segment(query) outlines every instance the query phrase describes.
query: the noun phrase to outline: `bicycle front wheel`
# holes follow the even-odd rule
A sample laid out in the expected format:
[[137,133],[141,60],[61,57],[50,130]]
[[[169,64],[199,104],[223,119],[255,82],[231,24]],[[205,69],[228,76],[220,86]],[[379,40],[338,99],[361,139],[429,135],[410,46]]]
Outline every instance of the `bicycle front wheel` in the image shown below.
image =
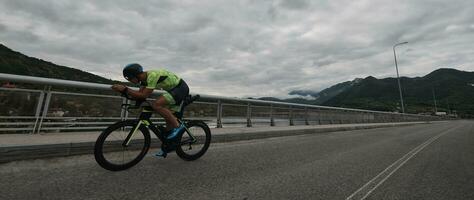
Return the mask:
[[136,120],[127,120],[118,122],[110,126],[101,133],[96,142],[94,151],[95,159],[100,166],[108,170],[115,171],[125,170],[137,164],[146,154],[150,146],[150,135],[148,130],[143,124],[136,130],[128,145],[124,145],[125,140],[135,125],[136,126],[139,122]]
[[178,144],[176,150],[177,155],[181,158],[185,160],[190,161],[195,160],[201,157],[206,152],[210,145],[211,139],[211,133],[209,128],[204,122],[200,121],[191,121],[186,123],[187,130],[182,134],[178,138],[179,143]]

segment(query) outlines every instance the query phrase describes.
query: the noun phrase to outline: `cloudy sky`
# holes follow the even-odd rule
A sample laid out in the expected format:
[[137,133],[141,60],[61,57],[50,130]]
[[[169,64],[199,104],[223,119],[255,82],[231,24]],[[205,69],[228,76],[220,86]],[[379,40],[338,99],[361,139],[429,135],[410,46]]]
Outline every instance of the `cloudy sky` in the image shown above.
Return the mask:
[[311,90],[318,91],[337,83],[371,75],[380,78],[396,76],[392,47],[395,43],[408,41],[408,44],[397,47],[400,72],[403,76],[422,76],[440,67],[446,67],[474,71],[474,0],[327,0],[262,0],[258,1],[188,0],[184,1],[170,0],[137,1],[121,0],[83,0],[79,1],[53,0],[0,0],[0,43],[28,55],[97,74],[112,79],[123,80],[120,73],[124,64],[138,62],[148,68],[166,68],[185,78],[193,92],[218,95],[244,97],[259,97],[264,96],[287,97],[288,92],[294,90]]

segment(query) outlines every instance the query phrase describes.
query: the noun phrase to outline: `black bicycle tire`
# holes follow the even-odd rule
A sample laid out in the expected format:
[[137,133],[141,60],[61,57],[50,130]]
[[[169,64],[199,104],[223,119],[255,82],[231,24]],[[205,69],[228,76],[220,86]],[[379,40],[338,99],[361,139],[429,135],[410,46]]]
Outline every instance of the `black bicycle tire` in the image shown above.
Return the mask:
[[142,160],[147,153],[150,147],[151,140],[149,131],[143,124],[139,128],[144,137],[144,145],[140,153],[136,158],[129,162],[124,164],[115,164],[111,163],[107,160],[103,154],[103,146],[106,139],[113,131],[125,126],[133,126],[139,122],[136,120],[126,120],[124,121],[120,121],[112,125],[107,128],[101,133],[96,141],[94,149],[94,153],[95,159],[98,164],[105,169],[112,171],[118,171],[125,170],[132,167]]
[[[191,155],[183,151],[182,146],[183,145],[177,145],[176,149],[176,153],[178,156],[184,160],[188,161],[192,161],[197,159],[204,155],[208,149],[210,145],[211,141],[211,132],[208,126],[202,121],[190,121],[186,123],[186,127],[190,128],[194,126],[198,126],[202,128],[204,130],[206,138],[203,147],[198,153]],[[180,135],[179,135],[177,139],[177,141],[181,141],[181,139],[184,133]]]

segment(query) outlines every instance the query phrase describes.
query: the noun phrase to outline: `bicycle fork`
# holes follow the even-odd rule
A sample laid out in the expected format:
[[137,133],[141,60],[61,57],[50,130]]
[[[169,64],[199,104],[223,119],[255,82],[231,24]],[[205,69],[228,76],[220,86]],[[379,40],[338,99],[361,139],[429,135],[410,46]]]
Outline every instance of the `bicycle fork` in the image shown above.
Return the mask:
[[125,139],[122,144],[123,147],[128,147],[132,137],[133,137],[142,124],[146,125],[147,127],[151,124],[146,120],[139,120],[137,124],[131,129],[129,133]]

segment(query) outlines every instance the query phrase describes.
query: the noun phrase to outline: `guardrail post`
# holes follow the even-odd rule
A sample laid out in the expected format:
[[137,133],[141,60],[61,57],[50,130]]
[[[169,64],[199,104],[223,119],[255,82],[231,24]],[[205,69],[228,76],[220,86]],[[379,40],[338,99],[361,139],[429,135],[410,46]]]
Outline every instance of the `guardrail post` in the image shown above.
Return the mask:
[[343,112],[343,114],[338,116],[339,120],[339,124],[343,124],[343,116],[345,116],[344,112],[345,114],[345,111],[341,111]]
[[[120,120],[123,121],[124,121],[125,117],[126,108],[125,110],[122,106],[120,117]],[[127,103],[127,99],[126,98],[122,98],[122,104],[126,104]]]
[[318,125],[321,125],[322,124],[321,117],[322,114],[320,113],[322,113],[320,108],[319,110],[318,108]]
[[[125,110],[125,120],[127,120],[129,115],[129,110]],[[125,103],[128,104],[130,103],[130,100],[128,99],[126,99]]]
[[[121,112],[121,116],[120,114],[121,121],[127,120],[129,115],[129,111],[126,109],[122,109]],[[129,104],[130,102],[130,100],[126,98],[122,98],[122,104]]]
[[275,123],[273,113],[273,104],[270,104],[270,126],[275,126]]
[[217,128],[221,128],[223,127],[222,122],[222,101],[220,100],[218,100],[217,107]]
[[334,120],[334,118],[331,112],[328,112],[329,124],[334,124],[333,118]]
[[291,105],[289,108],[289,124],[290,126],[294,126],[293,115],[293,110]]
[[305,107],[305,125],[311,125],[309,124],[309,120],[308,117],[309,119],[309,114],[308,109],[309,108]]
[[[35,117],[35,121],[34,126],[32,130],[31,134],[34,134],[36,129],[38,125],[40,113],[41,113],[41,109],[43,106],[44,99],[45,95],[45,92],[43,91],[41,91],[40,94],[36,108]],[[46,87],[43,89],[46,90]]]
[[358,122],[358,113],[355,111],[353,111],[352,115],[353,113],[352,121],[351,119],[352,123],[357,124]]
[[247,127],[252,127],[251,116],[251,106],[249,102],[247,105]]
[[46,93],[47,93],[46,98],[45,104],[43,110],[42,109],[42,114],[40,119],[37,131],[38,135],[39,134],[41,130],[44,118],[46,117],[49,109],[49,105],[51,100],[52,93],[51,92],[51,86],[48,86]]

